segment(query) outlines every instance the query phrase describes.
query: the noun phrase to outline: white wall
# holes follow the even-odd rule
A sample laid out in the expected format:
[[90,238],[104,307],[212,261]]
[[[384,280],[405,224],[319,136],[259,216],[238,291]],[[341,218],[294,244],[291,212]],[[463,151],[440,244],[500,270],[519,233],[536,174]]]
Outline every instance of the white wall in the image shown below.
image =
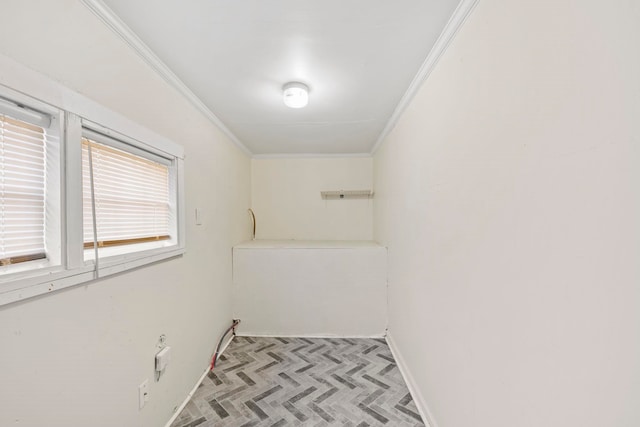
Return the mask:
[[637,2],[622,1],[482,0],[375,157],[375,237],[389,248],[390,334],[418,392],[419,403],[428,405],[439,427],[591,427],[602,426],[629,427],[640,426],[640,8]]
[[371,240],[373,232],[373,201],[368,199],[332,200],[321,200],[320,192],[329,190],[364,190],[371,189],[373,184],[373,158],[294,158],[290,159],[252,159],[252,207],[257,219],[256,239],[337,240]]
[[301,336],[324,337],[330,336],[353,337],[384,337],[387,325],[387,293],[386,248],[372,242],[300,241],[293,242],[257,240],[236,246],[233,250],[234,317],[242,319],[242,334],[252,336]]
[[[46,79],[10,59],[41,72],[185,147],[186,209],[191,215],[196,207],[204,209],[203,226],[196,226],[190,214],[187,224],[187,253],[182,257],[74,288],[0,307],[0,425],[32,427],[47,426],[163,426],[206,368],[218,338],[231,321],[231,245],[250,237],[250,225],[245,213],[250,204],[250,161],[198,112],[153,72],[79,2],[71,0],[52,2],[27,2],[15,0],[3,2],[0,25],[0,72],[0,83],[42,98],[65,100],[66,94],[59,91]],[[173,359],[161,381],[153,382],[153,358],[159,334],[165,334],[173,351]],[[138,410],[137,386],[145,377],[150,379],[150,401],[142,411]]]

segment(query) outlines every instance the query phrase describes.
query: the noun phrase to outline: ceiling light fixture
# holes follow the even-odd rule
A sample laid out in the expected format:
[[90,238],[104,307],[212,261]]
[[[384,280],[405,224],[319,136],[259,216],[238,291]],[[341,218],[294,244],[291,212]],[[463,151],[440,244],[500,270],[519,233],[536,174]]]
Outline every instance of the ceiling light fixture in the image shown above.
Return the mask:
[[305,84],[297,82],[291,82],[284,85],[283,90],[283,100],[285,105],[291,108],[301,108],[305,107],[308,103],[308,94],[309,88]]

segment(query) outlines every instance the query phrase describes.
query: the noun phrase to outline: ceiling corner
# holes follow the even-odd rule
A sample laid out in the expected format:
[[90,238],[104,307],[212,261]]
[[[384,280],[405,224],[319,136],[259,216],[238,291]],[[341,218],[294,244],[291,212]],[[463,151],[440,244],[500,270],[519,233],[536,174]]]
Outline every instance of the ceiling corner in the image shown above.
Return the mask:
[[81,2],[111,30],[117,35],[142,59],[162,78],[182,95],[209,120],[216,126],[243,152],[251,158],[254,154],[238,139],[232,131],[225,126],[222,122],[174,73],[112,10],[101,0],[81,0]]
[[399,102],[376,141],[370,153],[373,156],[379,148],[385,139],[393,129],[405,110],[418,92],[424,82],[429,76],[463,24],[466,20],[477,4],[479,0],[461,0],[433,47],[422,64],[413,80]]

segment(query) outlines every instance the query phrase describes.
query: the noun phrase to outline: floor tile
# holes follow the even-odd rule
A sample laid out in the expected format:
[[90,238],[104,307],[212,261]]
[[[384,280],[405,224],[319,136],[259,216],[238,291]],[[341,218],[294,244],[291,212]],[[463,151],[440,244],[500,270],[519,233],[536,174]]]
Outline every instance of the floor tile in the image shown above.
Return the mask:
[[385,341],[381,339],[346,339],[235,337],[213,372],[208,375],[171,427],[214,427],[355,426],[424,426],[414,403]]

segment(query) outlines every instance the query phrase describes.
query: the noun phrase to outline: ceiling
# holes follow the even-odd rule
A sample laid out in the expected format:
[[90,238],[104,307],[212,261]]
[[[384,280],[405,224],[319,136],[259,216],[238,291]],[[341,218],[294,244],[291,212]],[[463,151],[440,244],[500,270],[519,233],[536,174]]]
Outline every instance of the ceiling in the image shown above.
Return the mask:
[[[458,5],[459,0],[251,0],[159,0],[152,2],[124,0],[101,0],[144,44],[179,81],[185,92],[221,124],[234,140],[243,145],[254,155],[283,155],[369,153],[391,119],[393,114]],[[289,109],[282,102],[282,86],[289,81],[302,82],[309,86],[309,106],[301,109]]]

